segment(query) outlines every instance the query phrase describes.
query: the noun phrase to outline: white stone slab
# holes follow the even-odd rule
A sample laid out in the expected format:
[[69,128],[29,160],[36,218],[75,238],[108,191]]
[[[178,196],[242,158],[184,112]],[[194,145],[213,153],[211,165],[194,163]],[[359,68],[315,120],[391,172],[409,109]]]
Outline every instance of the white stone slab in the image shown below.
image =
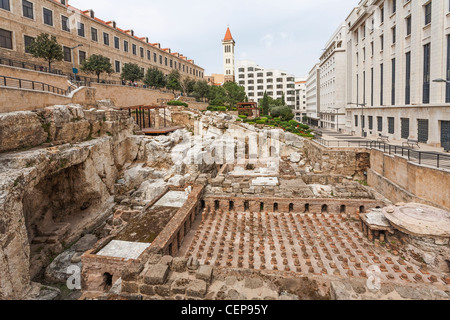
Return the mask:
[[277,186],[279,182],[278,178],[274,177],[257,177],[256,179],[252,180],[252,186]]
[[138,259],[139,257],[151,244],[149,243],[129,242],[125,241],[113,240],[106,246],[97,253],[97,255],[102,256],[118,258],[131,259]]
[[157,202],[154,206],[172,207],[181,208],[187,200],[188,196],[185,191],[169,191],[159,200]]
[[374,210],[367,214],[366,215],[367,223],[371,225],[374,225],[384,227],[389,227],[391,226],[389,222],[384,215],[381,209],[374,209]]

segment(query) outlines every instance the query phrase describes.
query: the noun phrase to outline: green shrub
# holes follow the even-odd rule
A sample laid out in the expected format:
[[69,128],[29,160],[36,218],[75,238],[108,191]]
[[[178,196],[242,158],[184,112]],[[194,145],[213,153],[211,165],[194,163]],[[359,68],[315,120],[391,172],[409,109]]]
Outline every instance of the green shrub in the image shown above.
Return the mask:
[[298,122],[294,120],[290,120],[289,123],[290,125],[295,126],[296,126],[300,124]]
[[184,102],[180,101],[172,100],[174,101],[171,101],[167,102],[167,105],[172,106],[181,106],[188,107],[188,104]]
[[256,123],[252,121],[250,121],[246,123],[249,123],[247,124],[253,125]]
[[256,124],[266,124],[266,121],[264,120],[256,120]]
[[239,115],[239,118],[243,119],[247,119],[248,117],[245,115]]
[[208,106],[207,109],[209,111],[216,111],[223,112],[227,111],[227,107],[223,106]]

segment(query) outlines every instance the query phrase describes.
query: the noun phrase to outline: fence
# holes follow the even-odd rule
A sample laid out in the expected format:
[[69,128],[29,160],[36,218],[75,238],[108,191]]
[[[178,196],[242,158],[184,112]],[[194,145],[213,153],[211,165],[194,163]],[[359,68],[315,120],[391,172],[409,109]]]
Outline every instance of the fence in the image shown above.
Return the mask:
[[39,91],[45,92],[49,92],[57,94],[66,96],[68,94],[68,90],[66,90],[40,82],[3,76],[0,76],[0,86],[9,87]]
[[9,59],[11,58],[0,57],[0,64],[9,66],[14,67],[26,69],[43,72],[59,75],[62,75],[64,76],[67,75],[60,70],[53,69],[49,70],[48,67],[41,65],[31,63],[17,60]]
[[444,153],[420,151],[401,146],[392,145],[379,141],[357,140],[340,141],[336,140],[325,140],[319,137],[313,140],[326,147],[332,148],[335,147],[345,148],[354,147],[380,150],[389,155],[396,155],[404,157],[409,161],[417,163],[420,165],[425,165],[442,169],[450,170],[450,155],[442,154]]

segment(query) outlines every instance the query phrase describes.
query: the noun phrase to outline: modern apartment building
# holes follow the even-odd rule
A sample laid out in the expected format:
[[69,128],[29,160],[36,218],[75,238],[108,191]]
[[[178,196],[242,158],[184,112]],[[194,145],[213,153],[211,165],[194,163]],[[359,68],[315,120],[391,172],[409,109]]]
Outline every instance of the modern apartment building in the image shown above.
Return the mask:
[[238,78],[237,79],[238,84],[244,87],[249,100],[252,102],[259,102],[263,97],[265,92],[274,99],[282,98],[284,93],[286,104],[294,110],[295,110],[295,76],[280,70],[272,69],[267,69],[256,64],[255,62],[247,60],[237,61]]
[[319,125],[320,117],[319,119],[320,107],[320,67],[317,63],[310,71],[307,78],[306,83],[306,117],[308,118],[307,123],[317,126]]
[[[347,41],[348,68],[347,81],[347,117],[346,131],[375,138],[381,135],[397,140],[411,139],[450,150],[450,4],[448,0],[364,0],[353,10],[346,20],[348,30]],[[436,83],[436,79],[444,79]]]
[[319,82],[320,90],[320,105],[318,115],[320,119],[320,127],[337,130],[342,128],[346,125],[345,110],[347,106],[346,101],[346,80],[347,72],[346,40],[347,32],[346,25],[344,22],[335,32],[327,43],[319,62],[320,74],[320,78]]
[[[27,61],[45,66],[43,60],[33,58],[31,54],[27,53],[27,46],[38,34],[45,33],[56,36],[59,43],[63,46],[64,56],[64,62],[54,63],[54,68],[70,74],[73,67],[78,68],[83,60],[94,54],[100,54],[109,58],[114,69],[113,78],[118,78],[124,63],[136,63],[144,69],[151,67],[156,67],[167,74],[176,69],[185,77],[190,77],[194,79],[203,79],[204,69],[195,64],[193,60],[179,53],[172,52],[170,48],[162,48],[159,43],[151,43],[148,38],[135,35],[133,30],[124,30],[119,28],[115,21],[104,21],[96,17],[92,10],[83,11],[70,6],[67,0],[0,0],[0,58],[17,59],[23,61]],[[83,46],[74,49],[78,44]]]
[[306,78],[297,78],[295,84],[296,103],[295,104],[295,119],[300,122],[301,122],[303,118],[306,114]]

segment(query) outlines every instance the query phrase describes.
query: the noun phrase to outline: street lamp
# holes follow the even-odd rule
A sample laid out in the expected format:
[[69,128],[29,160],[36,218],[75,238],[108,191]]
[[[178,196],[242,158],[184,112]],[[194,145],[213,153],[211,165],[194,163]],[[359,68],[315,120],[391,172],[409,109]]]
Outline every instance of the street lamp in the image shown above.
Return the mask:
[[84,44],[80,44],[76,46],[70,48],[71,52],[73,65],[73,69],[74,81],[76,81],[75,64],[74,53],[74,49],[79,48],[77,47],[82,47],[83,45]]
[[362,133],[362,137],[364,137],[364,129],[365,125],[364,116],[364,107],[368,104],[364,103],[349,103],[347,104],[352,105],[361,106],[362,108],[362,116],[361,121]]
[[440,78],[433,80],[433,82],[440,83],[445,83],[450,84],[450,81],[449,80],[441,79],[443,78]]

